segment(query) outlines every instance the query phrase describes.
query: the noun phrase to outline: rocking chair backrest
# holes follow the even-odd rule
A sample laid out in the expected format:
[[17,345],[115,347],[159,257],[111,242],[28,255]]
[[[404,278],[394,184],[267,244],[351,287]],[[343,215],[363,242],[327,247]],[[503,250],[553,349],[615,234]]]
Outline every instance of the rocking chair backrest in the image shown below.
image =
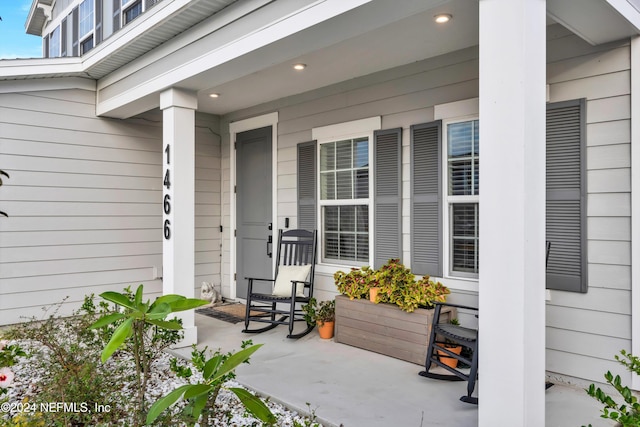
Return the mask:
[[313,296],[313,289],[316,258],[316,246],[317,231],[309,231],[301,229],[295,229],[286,231],[280,230],[279,232],[275,276],[277,279],[278,270],[280,266],[304,265],[311,265],[310,278],[309,280],[310,284],[304,286],[309,289],[309,296]]

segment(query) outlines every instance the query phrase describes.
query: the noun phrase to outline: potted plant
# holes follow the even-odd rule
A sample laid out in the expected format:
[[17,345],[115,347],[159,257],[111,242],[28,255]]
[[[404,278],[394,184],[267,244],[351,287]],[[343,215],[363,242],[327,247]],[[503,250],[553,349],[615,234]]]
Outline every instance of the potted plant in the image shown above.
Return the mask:
[[425,276],[416,281],[415,276],[410,269],[404,266],[399,259],[390,259],[387,264],[381,267],[377,272],[377,280],[380,287],[378,301],[395,304],[404,311],[408,312],[412,312],[419,307],[432,308],[434,302],[446,302],[446,296],[450,293],[449,289],[439,282],[434,282],[429,276]]
[[[446,354],[444,351],[436,350],[439,356],[440,361],[451,368],[456,369],[459,361],[455,358]],[[445,343],[436,345],[445,348],[455,354],[460,355],[463,347],[460,345],[458,345],[447,339],[445,339]],[[460,325],[460,324],[457,318],[453,318],[448,322],[453,325]]]
[[302,308],[306,322],[310,325],[316,324],[321,338],[326,339],[332,338],[334,333],[335,317],[335,300],[325,301],[321,301],[319,304],[315,298],[311,298],[308,304],[302,306]]
[[377,278],[376,271],[371,269],[368,265],[360,268],[353,268],[347,273],[342,271],[338,271],[334,274],[334,278],[338,291],[352,300],[357,299],[366,298],[372,285],[377,284]]
[[[376,270],[369,267],[353,268],[348,272],[337,271],[334,275],[335,282],[340,295],[335,296],[337,326],[335,333],[335,341],[341,343],[355,346],[422,365],[426,356],[430,327],[433,323],[434,302],[445,302],[449,289],[426,276],[416,280],[416,276],[397,259],[390,259],[385,265]],[[446,307],[442,313],[450,317],[456,317],[456,307]],[[373,297],[375,285],[380,287],[377,297]],[[368,293],[374,304],[366,300]]]

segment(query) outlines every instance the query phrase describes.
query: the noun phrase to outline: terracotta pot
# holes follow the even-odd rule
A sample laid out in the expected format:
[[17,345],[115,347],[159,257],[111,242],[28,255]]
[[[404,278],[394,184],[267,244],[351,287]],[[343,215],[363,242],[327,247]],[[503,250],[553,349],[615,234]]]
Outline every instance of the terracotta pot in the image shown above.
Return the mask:
[[322,339],[329,339],[333,338],[334,334],[334,326],[335,322],[333,321],[328,321],[323,323],[317,322],[317,323],[319,334]]
[[[440,361],[446,365],[454,369],[457,367],[459,360],[449,356],[445,352],[438,350],[436,350],[439,356]],[[460,355],[462,350],[462,346],[457,346],[453,347],[445,347],[450,351],[456,354],[456,355]],[[439,344],[439,346],[444,347],[443,345]]]
[[371,287],[369,290],[369,297],[370,301],[376,303],[376,300],[378,292],[380,288],[378,287]]

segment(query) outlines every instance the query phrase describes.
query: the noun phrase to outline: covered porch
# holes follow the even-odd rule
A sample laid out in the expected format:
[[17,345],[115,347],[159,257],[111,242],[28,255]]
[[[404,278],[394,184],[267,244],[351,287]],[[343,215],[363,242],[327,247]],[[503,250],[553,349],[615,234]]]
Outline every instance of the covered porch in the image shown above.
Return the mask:
[[[513,1],[404,1],[401,8],[389,1],[347,1],[305,2],[304,8],[291,2],[241,2],[221,13],[219,27],[209,33],[206,24],[196,27],[159,54],[145,57],[98,81],[98,115],[125,119],[158,107],[163,111],[163,292],[192,295],[194,271],[194,172],[196,112],[214,116],[221,141],[221,225],[221,263],[220,280],[225,297],[243,299],[239,284],[249,268],[239,242],[241,215],[252,211],[239,203],[248,190],[240,185],[239,174],[251,169],[237,149],[239,134],[268,127],[264,139],[271,142],[259,159],[268,159],[264,174],[270,194],[259,249],[269,248],[268,232],[302,224],[298,209],[300,201],[296,151],[298,144],[352,132],[342,125],[367,126],[366,132],[401,127],[402,145],[400,250],[402,258],[411,259],[415,227],[410,212],[412,201],[409,132],[413,125],[445,119],[471,117],[482,122],[480,182],[483,190],[464,200],[477,206],[475,237],[482,235],[482,250],[471,275],[437,274],[452,290],[451,300],[480,306],[479,327],[482,331],[479,392],[483,395],[479,415],[466,408],[462,412],[471,415],[470,425],[493,426],[510,417],[512,425],[543,425],[548,396],[543,390],[547,359],[545,268],[545,103],[586,98],[608,99],[592,111],[623,111],[620,116],[591,119],[595,122],[616,122],[623,129],[632,88],[638,81],[634,60],[611,73],[630,72],[618,94],[593,93],[600,83],[573,84],[585,78],[584,69],[597,69],[581,61],[605,62],[597,55],[618,48],[636,53],[636,28],[606,1],[575,2]],[[586,336],[599,344],[589,349],[551,349],[561,354],[552,359],[561,373],[580,375],[564,369],[578,357],[580,369],[609,367],[612,363],[601,344],[640,346],[637,329],[613,338],[607,325],[595,337],[566,320],[584,305],[596,311],[611,289],[601,280],[602,289],[584,297],[557,293],[555,342],[577,343]],[[610,308],[616,320],[625,324],[638,321],[631,318],[631,281],[626,289],[626,267],[622,285],[615,286],[615,302],[624,300],[629,306]],[[328,262],[318,268],[316,297],[331,298],[335,293],[331,276],[340,267]],[[195,342],[199,323],[186,316],[187,341]],[[511,357],[504,365],[496,351],[506,339],[511,345]],[[274,351],[295,354],[293,344],[280,343],[274,334]],[[444,13],[451,18],[448,28],[433,22],[434,15]],[[293,63],[308,66],[304,73],[292,74]],[[352,363],[359,364],[358,355],[344,355]],[[372,231],[369,254],[376,257]],[[586,18],[595,14],[603,20],[596,24]],[[340,363],[331,365],[331,376],[339,372]],[[419,377],[411,396],[420,395]],[[624,12],[637,21],[638,10]],[[549,55],[546,46],[560,40]],[[445,244],[441,257],[451,256]],[[364,390],[357,402],[367,401]],[[389,381],[390,388],[405,382]],[[448,207],[438,207],[446,218]],[[280,391],[264,392],[277,398]],[[372,191],[367,201],[373,208]],[[214,14],[208,24],[217,22]]]
[[[297,341],[287,340],[284,326],[261,334],[251,335],[241,333],[242,323],[234,324],[197,314],[195,320],[199,333],[199,348],[220,349],[224,351],[236,351],[243,340],[252,339],[255,344],[265,345],[253,355],[250,365],[241,365],[237,370],[237,380],[245,386],[302,413],[308,412],[307,402],[325,426],[359,426],[386,427],[390,425],[415,426],[441,426],[474,427],[478,425],[478,407],[459,401],[459,397],[466,392],[466,383],[441,381],[419,377],[420,366],[364,350],[322,339],[314,332]],[[556,384],[544,393],[545,413],[544,427],[578,426],[591,424],[595,427],[608,427],[611,423],[599,418],[600,405],[579,387]],[[507,374],[500,374],[500,380],[505,390],[512,390],[513,382]],[[186,358],[190,357],[190,348],[175,350],[178,355]],[[507,417],[502,425],[513,425]]]

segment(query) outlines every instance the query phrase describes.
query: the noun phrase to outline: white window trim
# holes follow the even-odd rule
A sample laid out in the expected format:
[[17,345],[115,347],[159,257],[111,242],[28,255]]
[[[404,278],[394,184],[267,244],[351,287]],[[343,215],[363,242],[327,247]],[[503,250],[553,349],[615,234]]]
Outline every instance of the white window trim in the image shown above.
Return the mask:
[[[479,98],[472,99],[437,105],[434,108],[434,120],[442,120],[442,143],[441,152],[443,153],[441,157],[443,202],[441,208],[441,212],[443,220],[443,274],[444,278],[455,280],[462,285],[462,289],[467,287],[461,284],[468,281],[473,287],[469,289],[477,290],[478,279],[477,274],[473,274],[458,272],[453,272],[451,268],[451,258],[450,254],[451,246],[450,202],[448,192],[448,152],[447,127],[449,124],[473,120],[479,120]],[[462,202],[479,203],[480,199],[479,196],[454,196],[457,202]]]
[[[125,4],[121,3],[120,10],[120,16],[121,28],[127,25],[134,20],[136,19],[134,18],[133,20],[126,22],[124,20],[125,16],[125,12],[134,7],[137,0],[127,0]],[[140,16],[146,11],[145,6],[146,2],[144,0],[140,0],[141,8]]]
[[[48,47],[48,57],[51,58],[57,58],[61,57],[63,40],[62,39],[62,26],[58,25],[49,33],[48,38],[49,36]],[[52,45],[51,41],[53,35],[56,30],[58,30],[58,51],[56,55],[52,56],[51,52],[52,50],[51,45]]]
[[[339,267],[372,265],[374,252],[374,242],[373,238],[374,226],[373,198],[374,192],[373,150],[374,139],[374,131],[381,129],[381,116],[368,118],[320,127],[312,128],[312,138],[317,141],[316,153],[317,163],[316,167],[317,173],[317,210],[316,214],[318,237],[318,265]],[[369,142],[368,158],[369,162],[369,192],[367,200],[358,198],[358,202],[364,202],[368,207],[369,249],[369,262],[330,260],[325,261],[323,240],[322,207],[328,205],[340,205],[344,203],[331,201],[322,201],[320,197],[320,146],[324,143],[334,142],[339,140],[359,138],[360,137],[367,137]]]
[[[91,30],[85,34],[81,36],[79,35],[78,40],[78,51],[80,56],[87,52],[82,52],[82,45],[88,38],[93,37],[93,44],[92,49],[96,47],[95,35],[96,21],[96,5],[95,0],[89,0],[93,2],[92,23]],[[78,3],[78,35],[80,32],[80,7],[83,2]]]

